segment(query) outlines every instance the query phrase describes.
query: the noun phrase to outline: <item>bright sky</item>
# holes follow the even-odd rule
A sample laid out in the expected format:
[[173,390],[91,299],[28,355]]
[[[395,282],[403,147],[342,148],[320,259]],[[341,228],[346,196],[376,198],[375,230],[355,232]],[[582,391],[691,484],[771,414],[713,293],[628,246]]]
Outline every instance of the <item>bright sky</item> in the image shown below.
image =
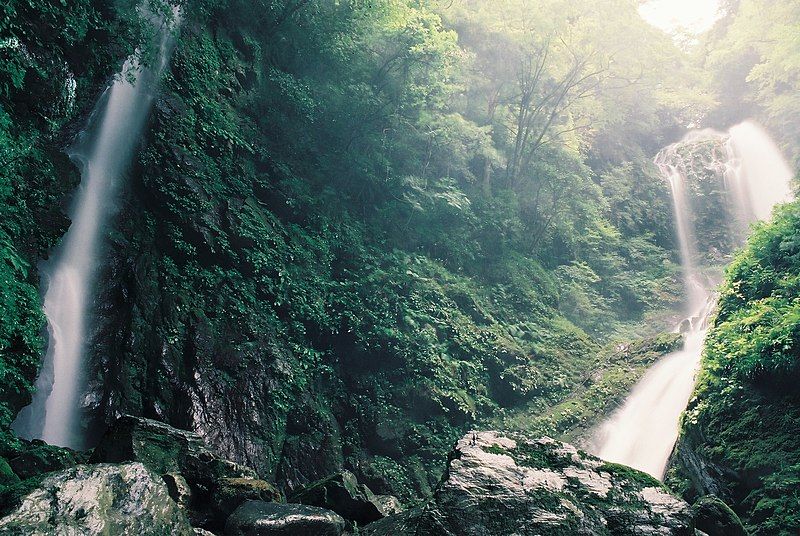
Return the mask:
[[694,34],[698,34],[710,29],[719,16],[719,0],[651,0],[642,5],[639,9],[641,16],[651,24],[667,32],[672,32],[676,30],[683,30]]

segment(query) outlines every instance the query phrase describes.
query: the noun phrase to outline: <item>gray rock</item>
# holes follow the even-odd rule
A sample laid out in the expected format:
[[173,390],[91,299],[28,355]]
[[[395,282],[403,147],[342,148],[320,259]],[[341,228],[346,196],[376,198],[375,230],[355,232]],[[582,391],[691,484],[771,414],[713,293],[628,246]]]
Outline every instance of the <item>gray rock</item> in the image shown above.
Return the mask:
[[532,439],[520,434],[500,434],[496,432],[469,433],[457,444],[442,482],[428,503],[414,509],[370,524],[364,531],[368,536],[410,536],[416,534],[431,536],[476,536],[512,534],[516,536],[595,535],[633,536],[637,535],[694,536],[693,520],[688,504],[670,494],[653,477],[627,467],[608,463],[582,452],[571,446],[548,438]]
[[345,526],[345,520],[332,511],[306,505],[269,503],[260,501],[247,501],[238,508],[230,517],[225,526],[225,534],[231,536],[339,536],[343,533]]
[[44,479],[38,488],[26,496],[18,508],[0,520],[0,536],[29,536],[46,534],[91,536],[110,535],[161,536],[165,535],[190,536],[193,530],[182,510],[170,499],[166,486],[159,477],[138,462],[120,465],[101,464],[89,466],[81,465],[52,474]]
[[701,446],[710,443],[703,435],[702,430],[696,426],[687,426],[681,434],[670,458],[669,463],[670,469],[680,477],[688,481],[690,485],[690,492],[684,495],[689,500],[694,500],[701,496],[712,495],[719,497],[723,501],[729,502],[733,500],[732,494],[730,490],[742,481],[742,475],[731,469],[723,466],[703,454]]
[[290,502],[295,502],[324,508],[334,511],[346,519],[354,521],[360,525],[364,525],[390,515],[400,512],[402,509],[398,500],[394,496],[376,495],[366,486],[359,484],[355,476],[350,472],[345,470],[314,483],[300,490],[289,497]]

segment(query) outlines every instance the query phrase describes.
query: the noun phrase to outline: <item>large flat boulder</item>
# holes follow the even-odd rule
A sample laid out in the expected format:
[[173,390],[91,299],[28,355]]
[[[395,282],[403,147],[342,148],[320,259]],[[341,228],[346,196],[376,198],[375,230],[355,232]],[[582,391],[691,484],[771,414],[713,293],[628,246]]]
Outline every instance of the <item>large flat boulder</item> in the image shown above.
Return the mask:
[[227,521],[225,528],[225,534],[229,536],[339,536],[343,533],[345,526],[345,520],[332,511],[307,505],[270,503],[259,501],[247,501],[237,508]]
[[119,465],[102,464],[89,466],[81,465],[54,473],[42,480],[38,487],[22,499],[21,505],[0,521],[0,536],[69,535],[94,536],[108,535],[159,536],[167,535],[188,536],[195,534],[185,514],[171,499],[163,480],[139,462]]
[[517,536],[607,535],[612,536],[642,535],[695,536],[692,513],[688,504],[670,494],[658,481],[646,474],[627,467],[608,463],[578,450],[573,446],[547,438],[535,439],[519,434],[504,434],[491,432],[471,432],[458,442],[442,482],[429,502],[409,511],[374,522],[366,527],[365,534],[372,536],[409,536],[419,534],[430,536],[478,536],[513,534]]

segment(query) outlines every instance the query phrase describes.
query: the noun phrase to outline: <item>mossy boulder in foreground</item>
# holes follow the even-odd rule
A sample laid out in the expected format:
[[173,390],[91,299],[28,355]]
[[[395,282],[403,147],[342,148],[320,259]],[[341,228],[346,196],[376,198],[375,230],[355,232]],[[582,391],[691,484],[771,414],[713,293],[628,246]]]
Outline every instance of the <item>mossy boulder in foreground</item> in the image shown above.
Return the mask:
[[165,480],[172,498],[187,509],[193,524],[213,529],[221,529],[228,515],[246,500],[278,501],[282,497],[273,485],[259,478],[253,469],[224,459],[209,448],[197,433],[174,428],[158,421],[126,415],[118,419],[106,433],[91,457],[90,462],[120,463],[133,461],[140,462]]
[[25,497],[19,507],[9,515],[0,520],[0,536],[30,536],[46,534],[79,534],[87,536],[118,534],[127,534],[139,536],[162,535],[188,536],[194,534],[184,512],[171,500],[164,482],[155,474],[139,462],[118,465],[104,464],[78,466],[53,473],[42,481],[39,487]]
[[618,536],[648,534],[671,536],[695,536],[692,512],[688,504],[670,494],[658,481],[646,474],[624,466],[608,463],[578,450],[573,446],[547,438],[533,439],[520,434],[503,434],[496,432],[474,432],[466,435],[457,444],[444,477],[432,498],[425,504],[410,511],[380,520],[368,526],[366,532],[370,536],[402,536],[420,534],[431,536],[466,536],[515,534],[521,536],[611,535]]

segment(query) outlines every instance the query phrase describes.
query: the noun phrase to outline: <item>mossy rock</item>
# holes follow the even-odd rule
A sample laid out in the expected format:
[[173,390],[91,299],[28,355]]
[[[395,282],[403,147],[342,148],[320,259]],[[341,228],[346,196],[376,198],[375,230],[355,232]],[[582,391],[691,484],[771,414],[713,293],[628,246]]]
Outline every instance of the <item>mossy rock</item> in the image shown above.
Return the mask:
[[471,432],[458,442],[443,480],[430,500],[418,507],[367,525],[365,533],[370,536],[404,536],[408,535],[447,536],[454,534],[517,534],[521,536],[556,536],[579,535],[631,536],[641,534],[659,534],[674,536],[694,536],[694,525],[689,505],[671,494],[655,479],[631,468],[607,463],[570,445],[547,438],[531,438],[519,433]]
[[20,479],[18,475],[14,473],[14,472],[8,463],[4,458],[0,457],[0,487],[6,487],[20,482]]
[[14,472],[21,480],[25,480],[34,476],[75,466],[78,462],[74,453],[68,449],[47,444],[39,441],[34,441],[17,456],[9,460],[9,465]]
[[696,528],[701,531],[705,532],[709,536],[746,536],[747,533],[741,521],[735,512],[719,498],[713,495],[708,495],[700,498],[693,504],[692,508],[695,518]]

